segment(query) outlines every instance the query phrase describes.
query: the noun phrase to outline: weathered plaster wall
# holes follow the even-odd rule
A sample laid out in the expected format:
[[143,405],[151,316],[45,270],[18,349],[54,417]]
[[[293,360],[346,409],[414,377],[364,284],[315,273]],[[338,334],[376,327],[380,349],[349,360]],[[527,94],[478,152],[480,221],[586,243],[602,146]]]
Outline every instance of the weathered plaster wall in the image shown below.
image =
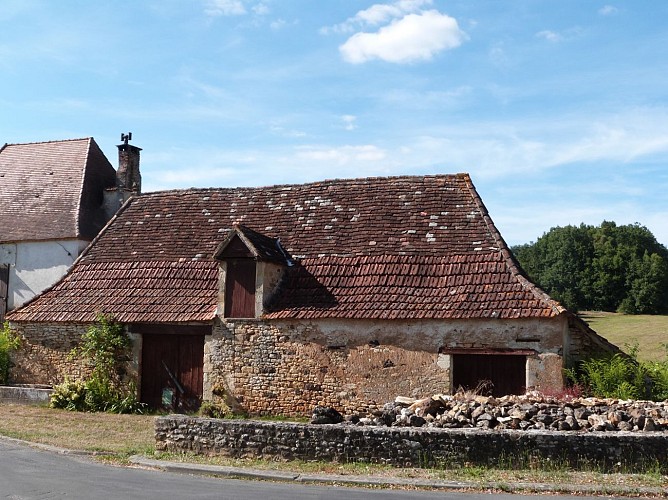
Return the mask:
[[561,361],[562,320],[548,321],[530,320],[514,321],[459,321],[451,322],[425,321],[419,322],[369,321],[267,322],[260,320],[221,320],[215,326],[212,335],[206,338],[204,360],[204,399],[213,399],[224,394],[227,400],[253,414],[307,415],[317,405],[333,406],[345,412],[364,412],[375,409],[399,395],[419,397],[431,394],[451,392],[450,358],[438,352],[443,348],[534,349],[541,352],[527,362],[527,382],[535,388],[545,384],[558,391],[562,388]]
[[26,242],[0,244],[0,264],[10,264],[8,306],[9,310],[18,307],[57,282],[65,274],[79,254],[86,248],[88,242],[80,240],[64,240],[60,241]]

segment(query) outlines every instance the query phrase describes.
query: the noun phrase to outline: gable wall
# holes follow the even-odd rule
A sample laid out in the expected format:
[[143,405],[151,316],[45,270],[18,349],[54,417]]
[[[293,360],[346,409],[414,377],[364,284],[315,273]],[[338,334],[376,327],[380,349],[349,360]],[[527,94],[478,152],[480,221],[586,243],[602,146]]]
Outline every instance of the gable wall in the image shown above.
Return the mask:
[[[259,320],[221,320],[215,326],[212,335],[206,338],[204,360],[204,399],[225,398],[227,402],[252,414],[309,415],[315,405],[333,406],[344,412],[362,412],[379,408],[397,396],[425,397],[437,393],[451,393],[450,356],[438,353],[440,348],[515,349],[535,349],[538,354],[529,356],[527,364],[527,382],[530,386],[558,391],[563,387],[561,347],[566,326],[563,317],[549,320],[421,322],[360,321],[271,322]],[[540,338],[539,342],[521,342],[528,338]]]
[[86,248],[88,242],[81,240],[52,240],[54,241],[8,243],[0,244],[0,264],[10,264],[9,281],[8,309],[13,309],[23,304],[57,282],[67,271],[81,252]]

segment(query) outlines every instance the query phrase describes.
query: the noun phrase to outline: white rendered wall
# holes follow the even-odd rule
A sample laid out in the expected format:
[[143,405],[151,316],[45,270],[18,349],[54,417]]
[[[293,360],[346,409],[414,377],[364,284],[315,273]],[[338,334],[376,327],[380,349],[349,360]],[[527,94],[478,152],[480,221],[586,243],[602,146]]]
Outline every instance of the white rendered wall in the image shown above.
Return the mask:
[[80,240],[52,241],[10,243],[0,244],[0,264],[9,264],[9,281],[8,310],[18,307],[57,282],[65,274],[79,254],[86,248],[89,242]]

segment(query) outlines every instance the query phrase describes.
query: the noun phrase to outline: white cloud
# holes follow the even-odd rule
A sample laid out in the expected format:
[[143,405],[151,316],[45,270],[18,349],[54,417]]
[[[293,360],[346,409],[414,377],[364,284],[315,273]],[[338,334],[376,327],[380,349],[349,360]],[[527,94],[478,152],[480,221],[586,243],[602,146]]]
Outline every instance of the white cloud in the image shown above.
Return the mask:
[[432,0],[400,0],[390,4],[375,4],[368,8],[360,11],[354,16],[339,24],[329,27],[325,27],[320,30],[321,34],[336,33],[349,33],[353,32],[360,27],[371,26],[376,26],[386,23],[395,18],[403,17],[405,15],[411,13],[419,12],[421,7],[432,4]]
[[351,131],[357,128],[357,126],[355,122],[357,118],[353,115],[344,115],[340,117],[344,124],[344,128],[349,131]]
[[265,15],[269,14],[270,10],[268,6],[264,3],[260,3],[252,7],[253,12],[257,15]]
[[447,90],[413,91],[402,89],[393,89],[383,94],[379,94],[379,99],[389,106],[410,109],[411,111],[420,110],[424,110],[447,109],[445,110],[459,109],[468,105],[473,97],[473,88],[469,86],[460,86]]
[[270,28],[273,30],[277,30],[281,29],[287,25],[287,23],[284,19],[280,18],[275,20],[270,23]]
[[[396,161],[388,156],[388,151],[373,145],[308,145],[289,147],[232,150],[224,148],[181,147],[153,153],[144,159],[144,191],[149,191],[180,188],[189,186],[210,187],[264,185],[310,182],[330,178],[352,178],[396,174]],[[174,165],[189,165],[185,170]]]
[[613,15],[617,14],[619,10],[615,7],[611,5],[605,5],[605,6],[600,9],[599,9],[598,13],[601,15],[606,16]]
[[482,178],[495,179],[511,175],[531,174],[578,164],[599,165],[604,171],[607,165],[625,165],[640,161],[650,161],[668,153],[668,137],[664,132],[668,127],[668,114],[665,107],[628,109],[615,114],[592,116],[585,112],[581,115],[569,116],[557,116],[550,120],[524,120],[513,123],[492,122],[460,123],[439,128],[433,127],[421,136],[407,137],[403,144],[412,148],[412,165],[436,165],[447,161],[448,169],[471,171]]
[[344,59],[348,62],[355,64],[363,63],[374,59],[378,59],[394,63],[407,63],[419,60],[428,60],[441,51],[458,47],[466,37],[465,33],[461,31],[456,20],[435,10],[430,10],[415,14],[409,14],[381,28],[375,33],[359,32],[348,39],[339,49]]
[[270,131],[274,134],[282,137],[289,138],[302,138],[308,136],[305,132],[299,130],[291,129],[287,129],[279,125],[270,125]]
[[497,67],[504,68],[509,66],[509,59],[505,49],[504,45],[501,41],[500,43],[495,43],[489,50],[488,55],[492,64]]
[[246,8],[241,0],[208,0],[205,12],[207,15],[214,16],[233,16],[246,14]]
[[553,31],[548,30],[544,30],[537,33],[536,32],[536,37],[545,39],[546,40],[555,43],[563,40],[563,36],[560,34]]
[[424,5],[430,5],[432,0],[405,0],[396,2],[393,4],[376,4],[365,10],[359,11],[354,18],[349,21],[352,23],[358,23],[373,26],[381,25],[394,18],[400,17],[407,13],[416,12]]
[[386,151],[373,145],[364,145],[358,146],[344,145],[346,146],[334,147],[303,146],[297,149],[296,157],[299,159],[325,163],[332,165],[347,165],[359,162],[378,162],[386,159],[388,155]]
[[556,32],[551,30],[544,30],[536,33],[535,37],[544,39],[552,43],[557,43],[572,40],[581,37],[585,31],[581,27],[575,26],[564,30],[560,32]]

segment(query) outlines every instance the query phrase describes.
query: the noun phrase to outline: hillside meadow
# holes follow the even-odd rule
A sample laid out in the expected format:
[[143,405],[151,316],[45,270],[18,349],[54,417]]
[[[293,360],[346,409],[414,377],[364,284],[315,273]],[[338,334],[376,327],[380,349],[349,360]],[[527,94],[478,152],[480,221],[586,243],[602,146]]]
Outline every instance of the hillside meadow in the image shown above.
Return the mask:
[[580,317],[588,323],[591,328],[611,342],[622,348],[625,352],[629,352],[629,346],[638,345],[638,359],[646,361],[657,361],[665,359],[667,354],[665,344],[668,344],[668,315],[629,315],[617,313],[587,311],[580,313]]

